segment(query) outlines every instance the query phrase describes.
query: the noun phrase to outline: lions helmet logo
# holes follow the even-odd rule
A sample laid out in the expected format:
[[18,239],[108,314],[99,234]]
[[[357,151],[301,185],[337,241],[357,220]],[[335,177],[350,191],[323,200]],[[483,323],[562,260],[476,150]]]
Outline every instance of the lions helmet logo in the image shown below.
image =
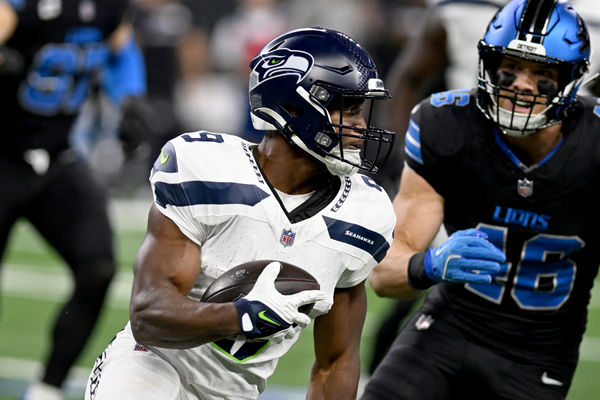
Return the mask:
[[251,81],[254,83],[250,89],[251,90],[263,82],[273,78],[288,75],[298,75],[297,84],[308,74],[312,67],[314,61],[312,56],[308,53],[296,50],[290,50],[285,48],[281,48],[258,56],[260,58],[251,73],[253,79]]

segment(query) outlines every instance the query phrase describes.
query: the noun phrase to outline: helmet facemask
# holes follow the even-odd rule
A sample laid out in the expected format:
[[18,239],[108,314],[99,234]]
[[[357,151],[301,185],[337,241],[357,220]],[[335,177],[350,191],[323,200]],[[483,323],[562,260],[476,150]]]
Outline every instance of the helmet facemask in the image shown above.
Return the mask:
[[[359,170],[371,173],[376,173],[386,160],[391,152],[395,136],[392,132],[373,126],[373,120],[375,105],[377,101],[389,99],[389,93],[385,90],[366,91],[341,89],[321,83],[313,86],[311,95],[315,101],[321,103],[325,97],[330,96],[331,100],[327,101],[327,107],[323,106],[326,112],[328,123],[314,137],[315,144],[321,150],[320,154],[312,154],[324,163],[333,175],[349,175]],[[348,123],[348,118],[344,119],[344,115],[349,113],[356,113],[359,109],[365,125]],[[343,146],[349,141],[354,141],[356,145],[356,138],[362,142],[360,148],[351,149]],[[331,121],[334,113],[340,120]]]
[[[494,49],[480,41],[479,87],[480,95],[479,106],[487,117],[493,120],[504,133],[509,136],[519,137],[526,136],[548,127],[561,123],[572,105],[575,95],[583,80],[583,73],[578,79],[571,79],[572,64],[546,58],[535,58],[523,53],[516,53],[504,50]],[[511,73],[502,71],[498,72],[498,68],[503,57],[513,57],[536,62],[552,68],[557,68],[559,77],[557,84],[549,80],[537,80],[537,94],[518,90],[508,89],[516,77]],[[499,106],[503,98],[509,100],[513,107],[507,109]],[[545,106],[542,111],[534,114],[534,107],[540,105]],[[516,110],[518,106],[529,108],[528,112],[523,113]]]

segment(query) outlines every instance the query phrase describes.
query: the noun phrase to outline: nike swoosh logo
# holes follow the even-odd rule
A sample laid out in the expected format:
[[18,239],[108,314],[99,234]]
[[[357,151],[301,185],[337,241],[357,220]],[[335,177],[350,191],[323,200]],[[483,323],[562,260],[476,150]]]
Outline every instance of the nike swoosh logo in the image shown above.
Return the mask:
[[264,310],[260,312],[259,311],[258,316],[259,318],[268,322],[274,325],[279,326],[280,326],[280,324],[266,316],[266,314],[265,316],[266,310]]
[[547,385],[562,386],[563,386],[563,383],[561,381],[551,378],[547,375],[547,372],[544,372],[541,378],[542,382],[543,383]]
[[168,160],[169,158],[169,154],[166,154],[166,157],[164,153],[164,149],[161,149],[160,160],[161,165],[165,164]]

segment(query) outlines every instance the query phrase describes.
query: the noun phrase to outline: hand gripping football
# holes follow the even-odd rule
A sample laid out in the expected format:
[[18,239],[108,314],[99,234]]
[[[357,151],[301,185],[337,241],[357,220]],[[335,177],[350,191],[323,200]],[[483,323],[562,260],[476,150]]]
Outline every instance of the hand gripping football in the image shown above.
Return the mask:
[[[253,287],[257,279],[265,267],[275,260],[257,260],[244,263],[232,268],[216,278],[206,290],[201,299],[202,302],[222,303],[231,302],[249,293]],[[300,292],[306,290],[319,290],[320,286],[316,279],[309,273],[298,267],[288,263],[279,261],[282,266],[281,270],[275,281],[275,287],[281,294],[288,295]],[[307,315],[312,309],[314,302],[300,307],[299,310]]]

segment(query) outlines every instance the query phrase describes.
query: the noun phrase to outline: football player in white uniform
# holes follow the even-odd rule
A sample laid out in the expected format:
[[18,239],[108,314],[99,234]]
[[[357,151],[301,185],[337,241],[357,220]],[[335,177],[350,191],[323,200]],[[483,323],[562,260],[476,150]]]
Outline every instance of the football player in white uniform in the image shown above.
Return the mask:
[[[359,375],[359,344],[366,311],[365,281],[371,269],[384,257],[392,239],[395,216],[387,193],[371,179],[355,171],[376,172],[389,154],[395,133],[372,127],[370,118],[374,101],[390,98],[367,51],[343,33],[319,27],[290,31],[270,41],[252,61],[249,92],[254,127],[267,131],[258,146],[231,135],[201,131],[182,135],[166,143],[154,166],[150,178],[155,201],[150,211],[147,234],[135,260],[129,322],[97,360],[86,388],[86,400],[117,399],[256,399],[263,390],[280,357],[294,344],[303,328],[314,320],[314,342],[316,358],[310,377],[307,399],[355,399]],[[199,301],[209,284],[223,272],[241,263],[261,259],[283,260],[306,270],[318,280],[321,289],[283,296],[272,285],[279,271],[279,263],[272,263],[265,269],[248,295],[231,303],[213,304]],[[300,305],[317,302],[308,316],[297,311]]]

